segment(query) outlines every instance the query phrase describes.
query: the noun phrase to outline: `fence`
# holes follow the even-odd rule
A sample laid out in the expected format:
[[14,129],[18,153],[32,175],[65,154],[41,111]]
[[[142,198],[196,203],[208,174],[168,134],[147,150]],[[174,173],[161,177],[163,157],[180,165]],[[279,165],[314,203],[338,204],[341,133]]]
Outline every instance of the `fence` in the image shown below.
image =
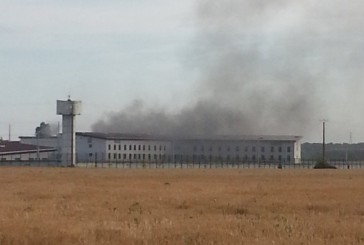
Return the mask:
[[[316,164],[316,160],[304,160],[297,164],[293,163],[269,162],[245,161],[170,161],[166,160],[144,161],[77,161],[76,166],[74,167],[85,168],[109,168],[132,169],[252,169],[256,168],[269,169],[312,169]],[[60,161],[45,158],[43,159],[21,160],[0,160],[0,166],[23,166],[46,167],[63,167],[63,163]],[[328,163],[339,169],[360,169],[364,168],[364,161],[353,161],[347,162],[337,160],[339,161],[329,161]]]

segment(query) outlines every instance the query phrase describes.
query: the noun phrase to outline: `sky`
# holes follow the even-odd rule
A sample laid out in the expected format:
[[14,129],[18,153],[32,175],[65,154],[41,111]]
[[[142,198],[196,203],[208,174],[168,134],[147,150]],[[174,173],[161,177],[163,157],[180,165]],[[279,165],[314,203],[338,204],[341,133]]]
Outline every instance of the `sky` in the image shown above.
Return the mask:
[[[0,0],[0,137],[7,139],[10,124],[13,140],[20,136],[34,135],[35,129],[42,121],[56,125],[62,118],[56,114],[56,99],[66,100],[68,96],[83,103],[82,115],[77,118],[77,131],[88,131],[97,128],[109,129],[116,124],[134,125],[133,119],[148,121],[150,117],[149,112],[176,120],[186,120],[184,115],[193,116],[213,105],[220,109],[208,114],[211,120],[218,120],[216,114],[225,115],[243,125],[243,117],[254,118],[246,125],[256,123],[259,127],[233,127],[222,130],[216,125],[217,132],[232,133],[235,129],[240,134],[257,133],[303,135],[304,141],[317,142],[321,141],[322,119],[327,119],[327,142],[348,142],[351,132],[355,143],[364,141],[363,114],[364,32],[362,25],[364,18],[364,2],[352,0],[345,2],[334,0],[312,1],[308,0],[294,1],[282,0],[270,3],[260,0],[228,0],[216,1],[118,0],[101,1],[61,0]],[[138,110],[138,116],[129,116]],[[207,120],[201,119],[203,128]]]

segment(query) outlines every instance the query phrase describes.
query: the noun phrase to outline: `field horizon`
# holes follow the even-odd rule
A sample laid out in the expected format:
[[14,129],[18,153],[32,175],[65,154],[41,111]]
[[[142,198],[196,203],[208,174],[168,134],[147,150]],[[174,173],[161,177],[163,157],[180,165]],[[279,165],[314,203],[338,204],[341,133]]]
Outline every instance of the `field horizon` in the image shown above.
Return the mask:
[[0,245],[11,244],[199,244],[364,244],[364,170],[358,170],[228,169],[95,169],[73,168],[0,167]]

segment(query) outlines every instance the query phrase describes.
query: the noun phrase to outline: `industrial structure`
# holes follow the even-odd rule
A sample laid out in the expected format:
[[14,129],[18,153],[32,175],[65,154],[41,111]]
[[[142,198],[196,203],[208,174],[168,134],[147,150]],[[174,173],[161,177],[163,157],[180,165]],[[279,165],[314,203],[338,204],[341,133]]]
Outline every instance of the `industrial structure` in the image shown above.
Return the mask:
[[69,99],[66,101],[57,100],[57,114],[62,116],[62,144],[61,149],[62,162],[64,166],[74,166],[76,162],[75,154],[76,152],[75,147],[76,149],[75,138],[75,116],[81,114],[81,101],[73,101]]
[[[301,162],[301,136],[295,136],[221,136],[199,137],[171,137],[158,135],[105,133],[87,132],[77,132],[75,145],[76,149],[74,160],[82,163],[107,162],[117,163],[126,162],[161,163],[172,162],[230,162],[265,163],[278,163],[297,164]],[[62,154],[65,154],[61,147],[62,135],[57,137],[53,137],[38,139],[35,137],[21,137],[21,142],[29,144],[37,144],[58,149],[57,159],[68,159]]]
[[88,132],[81,132],[76,134],[77,156],[78,161],[83,162],[174,162],[250,162],[291,163],[300,163],[301,157],[301,136],[223,136],[197,137],[175,137],[148,135],[114,134],[108,134]]
[[20,137],[20,145],[33,145],[33,149],[41,149],[45,151],[52,151],[51,160],[61,162],[63,166],[73,166],[77,163],[95,163],[100,162],[117,163],[121,162],[150,163],[184,162],[191,163],[197,162],[201,163],[223,162],[232,163],[236,162],[263,163],[297,164],[301,162],[301,136],[290,136],[278,135],[274,136],[262,135],[200,136],[172,136],[118,133],[76,132],[75,127],[75,116],[81,114],[81,101],[73,101],[69,99],[65,101],[57,100],[57,114],[62,116],[62,132],[55,136],[43,137],[34,136]]

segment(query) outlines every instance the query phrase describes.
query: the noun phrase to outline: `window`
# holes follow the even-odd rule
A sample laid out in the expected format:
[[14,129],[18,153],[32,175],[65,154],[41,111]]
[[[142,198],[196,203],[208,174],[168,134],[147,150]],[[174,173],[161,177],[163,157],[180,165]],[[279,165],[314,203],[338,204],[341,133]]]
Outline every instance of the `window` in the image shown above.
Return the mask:
[[127,145],[124,145],[124,149],[126,152],[127,148]]
[[116,150],[116,145],[114,145],[114,150]]
[[160,144],[159,149],[161,152],[162,150],[162,146]]
[[121,154],[119,152],[118,157],[118,159],[121,159]]
[[287,152],[291,152],[291,147],[289,145],[287,148]]
[[132,148],[132,145],[129,145],[129,149],[131,152]]
[[256,160],[256,156],[254,155],[252,155],[252,160],[255,161]]
[[154,160],[157,160],[157,154],[154,154]]
[[261,160],[265,161],[265,155],[261,155]]
[[119,152],[121,149],[121,145],[118,146]]
[[271,162],[272,161],[274,160],[274,156],[272,154],[270,157]]
[[111,150],[111,145],[109,143],[108,148],[108,150]]
[[92,157],[93,155],[93,153],[89,153],[89,157]]
[[157,147],[158,146],[154,145],[154,151],[157,151]]
[[263,145],[261,148],[261,152],[265,152],[265,147]]
[[239,155],[236,155],[236,159],[238,162],[239,158]]
[[290,162],[291,158],[291,156],[289,155],[287,155],[287,161]]
[[256,147],[254,145],[252,148],[253,153],[254,152],[256,152]]
[[149,144],[148,146],[148,150],[150,151],[151,150],[151,146]]
[[271,146],[271,151],[273,154],[274,150],[274,146]]
[[151,160],[151,154],[148,154],[148,160]]
[[133,159],[132,158],[132,154],[129,154],[129,160]]
[[134,159],[137,159],[137,154],[134,154]]
[[281,155],[279,155],[278,158],[279,161],[283,160],[282,159]]
[[143,151],[145,151],[145,145],[143,145]]
[[137,147],[138,146],[134,145],[134,151],[136,151]]
[[123,154],[123,159],[126,159],[127,157],[127,155],[125,154]]
[[143,160],[145,160],[145,154],[143,154]]
[[141,148],[141,145],[138,145],[138,149],[140,152]]
[[117,159],[117,154],[115,152],[113,155],[114,160],[115,159]]
[[164,146],[164,151],[166,151],[166,146]]
[[236,146],[236,150],[237,152],[241,150],[240,149],[239,146]]
[[283,147],[279,146],[278,151],[281,152],[282,152],[282,148]]
[[108,153],[108,158],[110,161],[111,157],[111,153]]
[[89,144],[89,148],[92,148],[92,144]]

